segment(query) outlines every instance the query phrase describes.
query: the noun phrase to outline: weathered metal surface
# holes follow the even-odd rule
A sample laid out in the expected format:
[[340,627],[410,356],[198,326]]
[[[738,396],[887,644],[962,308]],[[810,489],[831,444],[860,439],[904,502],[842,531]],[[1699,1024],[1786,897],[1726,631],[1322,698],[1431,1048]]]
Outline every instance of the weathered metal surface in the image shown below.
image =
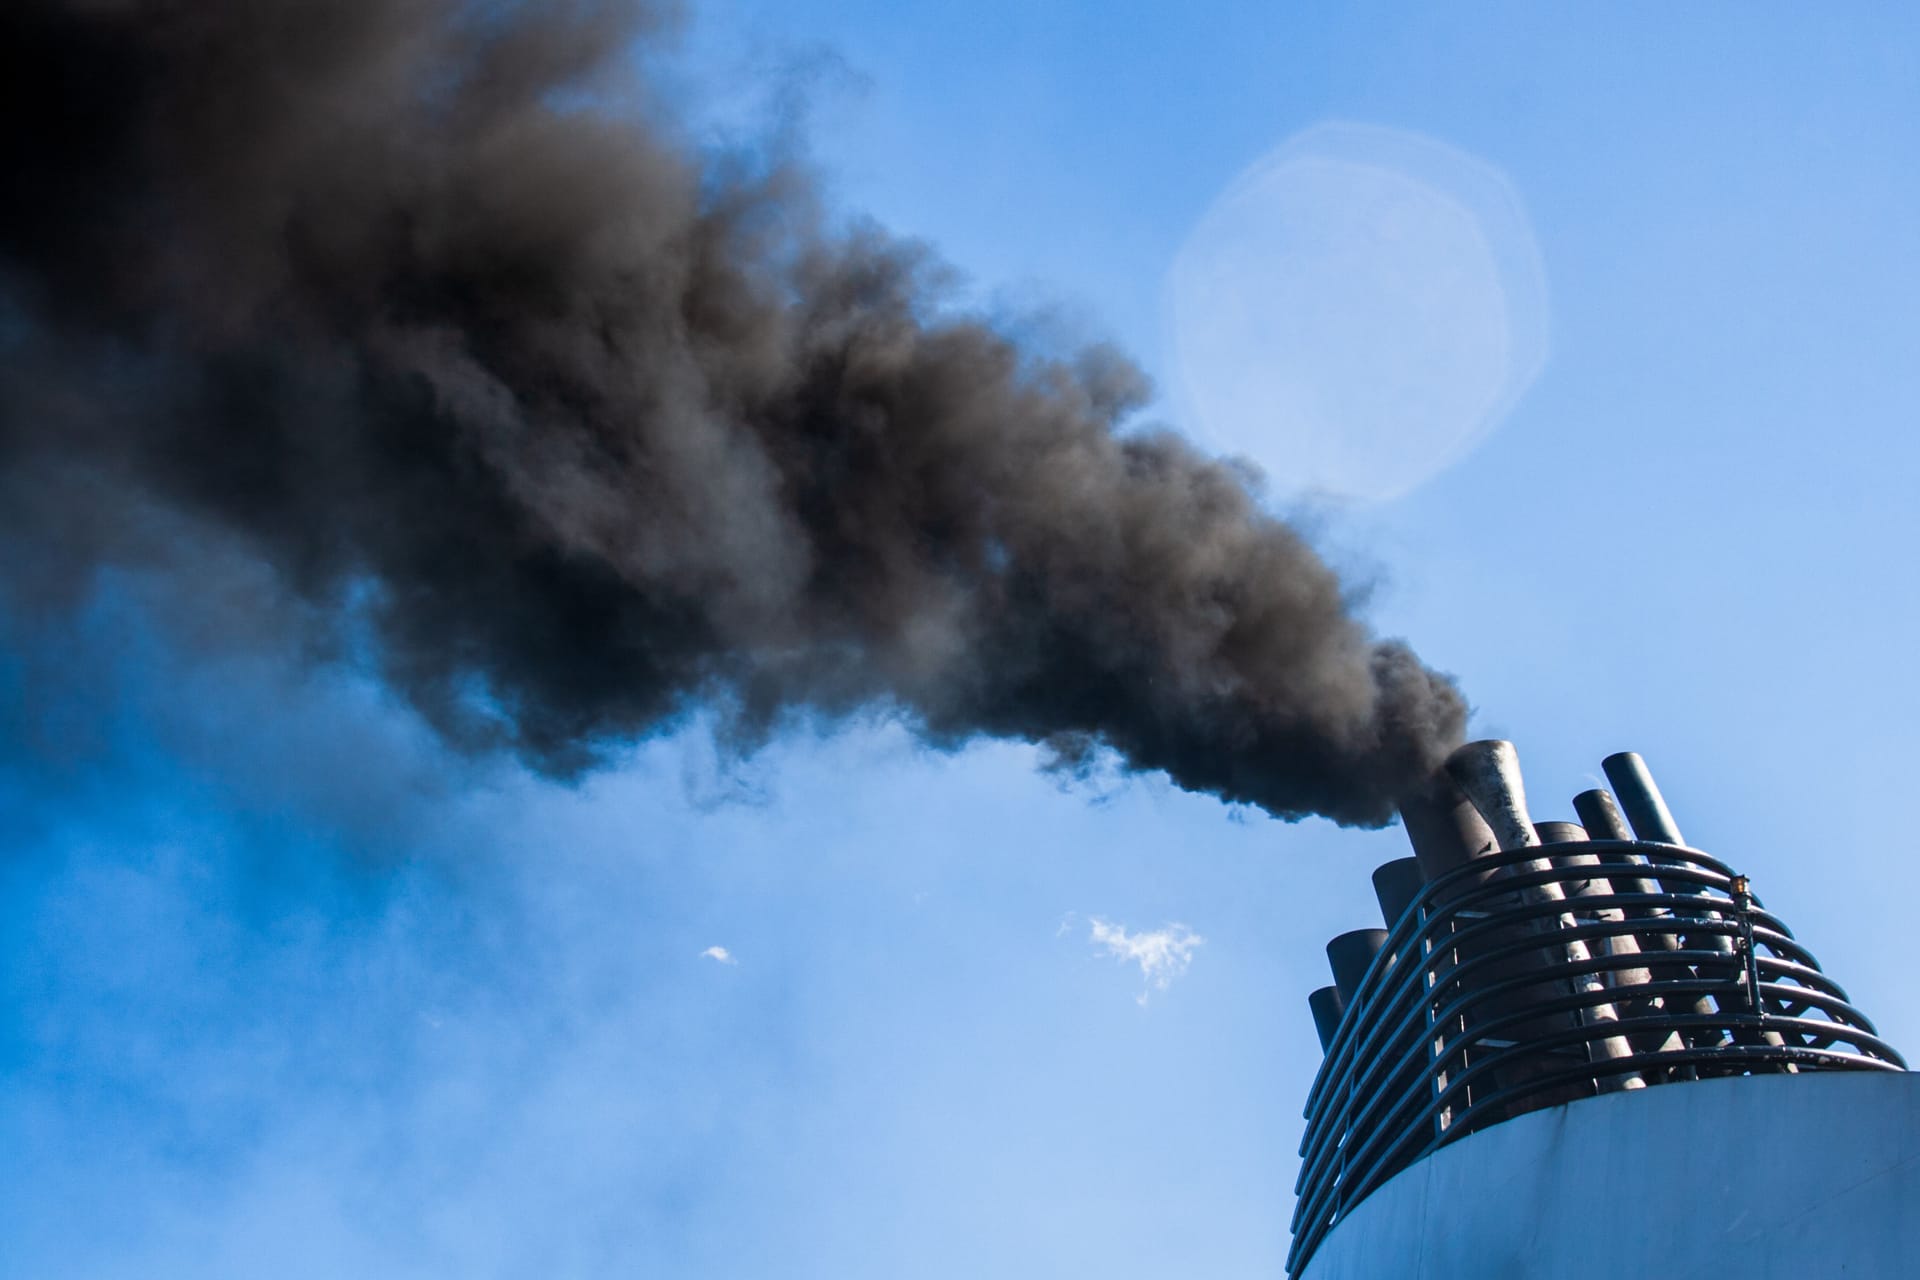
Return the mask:
[[1474,805],[1493,832],[1500,851],[1506,851],[1541,843],[1528,812],[1524,784],[1514,744],[1503,740],[1483,740],[1462,745],[1447,758],[1446,771]]

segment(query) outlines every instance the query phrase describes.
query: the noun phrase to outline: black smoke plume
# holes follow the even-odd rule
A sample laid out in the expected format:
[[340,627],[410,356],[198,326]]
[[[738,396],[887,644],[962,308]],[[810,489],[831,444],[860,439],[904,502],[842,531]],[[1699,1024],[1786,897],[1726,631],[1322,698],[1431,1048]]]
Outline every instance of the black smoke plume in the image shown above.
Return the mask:
[[236,535],[321,617],[369,633],[380,674],[462,748],[507,747],[549,774],[574,774],[617,746],[709,706],[748,744],[786,722],[888,707],[942,747],[987,734],[1045,743],[1071,762],[1111,748],[1133,767],[1278,814],[1376,825],[1459,737],[1465,709],[1453,684],[1355,620],[1338,578],[1295,531],[1261,512],[1241,475],[1169,435],[1116,429],[1144,398],[1139,372],[1109,352],[1052,359],[942,305],[938,263],[875,230],[836,230],[793,168],[715,159],[687,141],[647,83],[670,13],[612,0],[6,0],[0,27],[0,467],[9,576],[58,574],[73,557],[153,554],[160,508]]

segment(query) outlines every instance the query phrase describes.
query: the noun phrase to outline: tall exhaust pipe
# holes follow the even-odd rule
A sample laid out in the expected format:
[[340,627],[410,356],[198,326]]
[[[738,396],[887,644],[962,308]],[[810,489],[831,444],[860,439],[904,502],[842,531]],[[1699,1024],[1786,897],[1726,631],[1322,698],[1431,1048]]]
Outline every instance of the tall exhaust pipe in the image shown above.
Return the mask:
[[1423,786],[1400,800],[1399,811],[1420,869],[1427,882],[1435,881],[1497,847],[1496,837],[1475,806],[1445,770],[1436,770]]
[[[1644,759],[1636,752],[1613,753],[1602,761],[1602,768],[1615,790],[1638,839],[1674,845],[1684,845],[1685,841],[1669,808]],[[1689,945],[1730,957],[1736,952],[1732,939],[1719,932],[1687,940]],[[1701,915],[1710,920],[1723,920],[1727,917],[1717,904],[1700,907]],[[1773,1045],[1784,1044],[1784,1039],[1778,1032],[1764,1031],[1757,1036],[1761,1042]],[[1683,885],[1674,887],[1680,892],[1692,894],[1705,903],[1713,902],[1695,890]],[[1716,974],[1704,966],[1700,975],[1724,977],[1728,970]]]
[[1542,844],[1554,844],[1583,842],[1588,840],[1588,833],[1580,824],[1566,821],[1544,821],[1533,824]]
[[[1574,806],[1584,828],[1591,840],[1631,841],[1635,838],[1611,793],[1603,789],[1591,789],[1574,796]],[[1615,877],[1620,893],[1650,895],[1661,892],[1661,887],[1644,877]],[[1666,915],[1665,911],[1641,908],[1627,913],[1638,918],[1656,918]],[[1652,868],[1644,854],[1628,853],[1623,855],[1624,860],[1633,865]],[[1675,949],[1678,943],[1671,940],[1665,949]]]
[[1502,852],[1538,845],[1541,841],[1528,813],[1522,775],[1513,743],[1503,740],[1480,740],[1458,748],[1446,759],[1446,770],[1485,820]]
[[[1635,838],[1611,793],[1603,789],[1593,789],[1576,794],[1573,804],[1590,838],[1594,840],[1631,841]],[[1661,887],[1645,877],[1614,877],[1620,893],[1651,895],[1661,892]],[[1637,918],[1660,918],[1667,914],[1664,910],[1640,908],[1629,910],[1628,915]],[[1676,949],[1679,943],[1669,935],[1655,935],[1656,945],[1667,950]],[[1645,855],[1634,853],[1620,855],[1631,865],[1651,867]]]
[[1637,838],[1641,840],[1677,845],[1685,843],[1670,811],[1643,758],[1637,752],[1618,752],[1605,758],[1602,767]]
[[[1523,778],[1514,744],[1503,740],[1482,740],[1459,747],[1447,759],[1445,769],[1480,812],[1504,852],[1539,846],[1540,840],[1527,809]],[[1624,1035],[1608,1034],[1589,1041],[1589,1054],[1596,1059],[1617,1060],[1631,1056],[1634,1050]],[[1558,885],[1550,882],[1521,889],[1521,899],[1533,906],[1564,905],[1566,897]],[[1601,1027],[1619,1022],[1618,1013],[1610,1002],[1598,1000],[1579,1011],[1583,1025]],[[1567,964],[1578,967],[1590,964],[1593,956],[1583,940],[1568,937],[1557,944]],[[1575,974],[1569,981],[1574,992],[1588,998],[1604,994],[1609,989],[1600,974]],[[1573,931],[1579,925],[1572,915],[1564,912],[1541,921],[1544,931]],[[1635,1073],[1606,1077],[1603,1088],[1628,1089],[1644,1087],[1645,1082]],[[1543,858],[1513,864],[1515,876],[1549,871],[1552,864]]]
[[[1485,817],[1447,767],[1436,769],[1422,786],[1400,799],[1400,812],[1419,867],[1428,882],[1434,882],[1498,851],[1501,843]],[[1434,1053],[1447,1041],[1461,1036],[1465,1045],[1475,1024],[1485,1018],[1498,1016],[1506,1007],[1552,997],[1550,989],[1531,994],[1523,990],[1496,1001],[1478,1003],[1474,1009],[1432,1027]],[[1447,976],[1473,961],[1484,948],[1500,946],[1502,939],[1498,934],[1485,935],[1468,951],[1438,943],[1425,962],[1445,988],[1452,985]],[[1573,1014],[1561,1014],[1512,1028],[1508,1034],[1522,1038],[1551,1034],[1575,1024]],[[1457,1056],[1449,1056],[1446,1066],[1435,1074],[1435,1092],[1444,1091],[1449,1080],[1470,1066],[1475,1052],[1469,1047]],[[1492,983],[1521,974],[1529,967],[1526,958],[1515,958],[1482,973],[1479,982]],[[1485,886],[1497,873],[1484,868],[1476,873],[1457,876],[1452,892],[1466,895]],[[1502,1074],[1537,1072],[1541,1064],[1517,1061]],[[1449,1107],[1437,1122],[1444,1131],[1452,1111]],[[1439,899],[1434,906],[1443,909],[1446,899]]]
[[[1607,770],[1632,780],[1647,829],[1658,830],[1678,843],[1678,830],[1641,757],[1628,751],[1611,758],[1622,763]],[[1614,796],[1606,789],[1593,789],[1576,794],[1573,806],[1593,839],[1633,841],[1636,837]],[[1658,981],[1685,980],[1698,975],[1688,966],[1659,962],[1659,953],[1678,951],[1684,946],[1678,933],[1647,927],[1637,931],[1641,951],[1650,957],[1649,976]],[[1710,1018],[1716,1011],[1716,1002],[1705,994],[1689,999],[1669,994],[1663,1001],[1666,1011]],[[1687,885],[1664,886],[1644,877],[1617,877],[1616,884],[1621,892],[1650,896],[1665,891],[1686,892]],[[1662,907],[1629,909],[1628,916],[1651,923],[1672,920],[1671,913]],[[1715,1032],[1689,1033],[1695,1047],[1716,1043],[1720,1037]],[[1653,869],[1644,854],[1624,854],[1626,861]],[[1670,1040],[1663,1038],[1656,1044],[1640,1043],[1642,1049],[1671,1047]],[[1693,1076],[1694,1068],[1682,1068],[1679,1074]],[[1719,949],[1714,940],[1707,945]]]
[[[1578,846],[1590,843],[1588,830],[1582,824],[1554,821],[1535,823],[1544,844],[1569,846],[1568,851],[1552,855],[1553,864],[1571,870],[1600,866],[1604,860],[1596,853],[1581,850]],[[1627,1018],[1642,1017],[1656,1010],[1657,1004],[1649,1002],[1644,989],[1656,978],[1651,968],[1638,964],[1607,971],[1604,980],[1621,998],[1615,1012]],[[1614,896],[1617,888],[1626,893],[1642,892],[1643,880],[1626,878],[1618,883],[1611,877],[1589,874],[1585,880],[1566,881],[1565,892],[1576,908],[1582,907],[1581,899],[1602,899]],[[1643,949],[1639,936],[1618,931],[1594,944],[1605,954],[1617,959],[1642,957]],[[1673,1050],[1685,1047],[1679,1038],[1671,1033],[1636,1034],[1628,1038],[1636,1052]],[[1588,921],[1624,925],[1630,916],[1624,908],[1615,906],[1594,906],[1578,913]]]
[[1593,789],[1577,794],[1573,801],[1576,813],[1589,838],[1595,840],[1633,840],[1633,835],[1612,794],[1603,789]]
[[[1484,819],[1444,768],[1434,770],[1422,785],[1400,798],[1399,811],[1420,872],[1427,883],[1436,882],[1495,850],[1497,841]],[[1463,1012],[1431,1027],[1429,1053],[1438,1054],[1445,1041],[1465,1035],[1471,1019]],[[1424,962],[1430,974],[1455,968],[1468,957],[1440,942]],[[1469,1066],[1465,1051],[1448,1057],[1446,1066],[1434,1074],[1434,1093],[1444,1093],[1450,1079]],[[1485,870],[1462,876],[1451,892],[1468,893],[1484,884],[1492,873]],[[1453,1108],[1445,1108],[1437,1122],[1442,1131],[1448,1125]]]

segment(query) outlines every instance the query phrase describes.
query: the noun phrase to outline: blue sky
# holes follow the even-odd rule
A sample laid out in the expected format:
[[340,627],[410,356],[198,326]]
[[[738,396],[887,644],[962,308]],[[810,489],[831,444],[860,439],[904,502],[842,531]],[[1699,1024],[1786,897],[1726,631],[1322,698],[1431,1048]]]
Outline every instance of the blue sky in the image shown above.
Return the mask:
[[[1402,850],[1400,834],[1274,823],[1139,777],[1060,787],[1015,745],[932,755],[881,721],[778,742],[745,765],[720,762],[698,729],[651,744],[574,790],[446,756],[390,696],[348,668],[311,669],[273,625],[207,648],[202,612],[167,584],[121,574],[60,609],[12,608],[0,631],[0,1150],[0,1274],[11,1276],[1279,1276],[1302,1102],[1318,1057],[1304,996],[1326,980],[1322,943],[1376,917],[1366,873]],[[1192,230],[1236,176],[1291,137],[1333,120],[1430,140],[1498,173],[1525,217],[1544,284],[1545,363],[1492,432],[1454,467],[1391,503],[1300,502],[1320,544],[1370,590],[1368,617],[1462,679],[1480,732],[1517,740],[1541,816],[1563,816],[1610,750],[1647,755],[1691,840],[1740,867],[1896,1045],[1912,1048],[1920,1017],[1895,906],[1920,894],[1904,826],[1920,698],[1912,657],[1920,312],[1920,38],[1895,5],[1822,12],[1778,6],[1346,6],[1336,15],[1268,4],[730,3],[700,5],[678,74],[716,131],[804,107],[806,140],[837,205],[931,242],[965,274],[978,304],[1064,335],[1118,340],[1169,390],[1156,411],[1183,427],[1168,313],[1169,271]],[[1188,946],[1130,959],[1094,934],[1133,940],[1182,924]],[[1386,359],[1360,332],[1342,358]]]

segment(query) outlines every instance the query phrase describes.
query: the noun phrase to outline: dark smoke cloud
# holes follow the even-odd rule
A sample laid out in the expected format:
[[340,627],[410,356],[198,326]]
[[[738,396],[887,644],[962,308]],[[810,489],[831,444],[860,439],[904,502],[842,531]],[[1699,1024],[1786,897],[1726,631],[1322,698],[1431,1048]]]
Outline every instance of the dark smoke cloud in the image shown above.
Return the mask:
[[938,263],[874,230],[834,231],[791,168],[706,158],[677,131],[641,72],[672,17],[644,4],[409,0],[7,0],[0,23],[0,430],[9,577],[59,582],[101,557],[166,553],[171,511],[240,536],[329,627],[366,633],[379,671],[457,745],[514,750],[538,769],[565,776],[698,707],[719,707],[744,745],[793,720],[892,707],[942,747],[990,734],[1046,743],[1070,763],[1108,748],[1183,785],[1278,813],[1374,824],[1461,734],[1464,706],[1453,685],[1354,619],[1338,579],[1296,532],[1260,512],[1241,476],[1169,435],[1115,431],[1145,395],[1141,374],[1111,352],[1050,359],[942,306]]

